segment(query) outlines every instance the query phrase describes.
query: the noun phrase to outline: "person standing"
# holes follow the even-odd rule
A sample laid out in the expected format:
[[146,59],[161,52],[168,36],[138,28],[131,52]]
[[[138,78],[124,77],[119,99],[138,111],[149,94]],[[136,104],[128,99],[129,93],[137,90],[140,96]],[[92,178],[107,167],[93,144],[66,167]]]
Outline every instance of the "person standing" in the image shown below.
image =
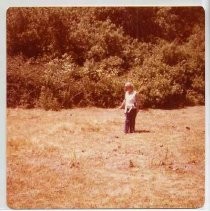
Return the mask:
[[125,119],[124,132],[127,133],[134,133],[135,131],[135,122],[137,114],[139,110],[139,101],[137,92],[134,89],[134,87],[132,83],[130,82],[126,82],[124,88],[125,92],[125,96],[124,100],[121,105],[120,108],[122,109],[124,106]]

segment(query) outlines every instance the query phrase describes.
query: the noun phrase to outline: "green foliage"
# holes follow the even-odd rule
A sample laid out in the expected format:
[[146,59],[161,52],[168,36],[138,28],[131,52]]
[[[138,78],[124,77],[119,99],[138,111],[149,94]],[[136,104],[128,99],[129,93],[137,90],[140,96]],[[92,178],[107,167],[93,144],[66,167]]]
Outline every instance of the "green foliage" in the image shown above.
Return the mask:
[[34,107],[36,103],[36,99],[38,98],[40,91],[40,90],[42,83],[40,76],[41,74],[42,76],[42,65],[36,63],[31,59],[30,59],[26,61],[22,56],[18,56],[13,58],[8,57],[7,64],[7,105],[10,107],[21,106],[29,108]]
[[37,106],[45,109],[46,110],[53,110],[57,111],[60,110],[60,106],[58,102],[57,98],[54,97],[53,94],[49,88],[43,86],[41,89],[40,96],[37,103]]
[[200,7],[186,8],[166,7],[134,8],[130,7],[106,8],[90,8],[10,8],[7,13],[7,51],[8,55],[7,66],[7,103],[9,107],[19,106],[29,108],[38,106],[47,109],[59,110],[61,108],[70,108],[74,106],[88,106],[111,107],[117,106],[123,98],[123,83],[128,80],[133,82],[140,95],[142,107],[154,107],[169,108],[190,105],[205,104],[205,63],[204,54],[205,50],[204,29],[204,11]]

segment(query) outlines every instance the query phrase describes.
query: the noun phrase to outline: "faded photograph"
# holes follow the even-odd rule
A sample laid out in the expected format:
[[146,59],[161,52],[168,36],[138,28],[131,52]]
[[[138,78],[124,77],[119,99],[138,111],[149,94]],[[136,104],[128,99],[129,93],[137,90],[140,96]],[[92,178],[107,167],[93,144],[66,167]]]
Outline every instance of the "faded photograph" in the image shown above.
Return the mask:
[[17,7],[7,9],[7,203],[10,208],[20,209],[39,208],[199,208],[204,205],[205,185],[205,35],[205,16],[203,8],[199,7],[39,7],[23,8]]

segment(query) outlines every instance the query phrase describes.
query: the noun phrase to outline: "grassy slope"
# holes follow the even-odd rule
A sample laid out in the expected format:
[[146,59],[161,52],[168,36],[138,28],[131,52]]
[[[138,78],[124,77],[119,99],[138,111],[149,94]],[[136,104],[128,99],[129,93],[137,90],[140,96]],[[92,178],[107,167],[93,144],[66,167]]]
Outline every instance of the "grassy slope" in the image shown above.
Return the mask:
[[192,107],[178,110],[154,110],[140,111],[137,118],[137,129],[139,133],[125,135],[121,132],[123,125],[123,110],[90,108],[65,110],[59,112],[36,110],[8,109],[8,135],[7,148],[8,170],[7,174],[8,200],[8,206],[15,208],[63,208],[74,207],[78,208],[111,207],[199,207],[203,205],[204,201],[204,107]]

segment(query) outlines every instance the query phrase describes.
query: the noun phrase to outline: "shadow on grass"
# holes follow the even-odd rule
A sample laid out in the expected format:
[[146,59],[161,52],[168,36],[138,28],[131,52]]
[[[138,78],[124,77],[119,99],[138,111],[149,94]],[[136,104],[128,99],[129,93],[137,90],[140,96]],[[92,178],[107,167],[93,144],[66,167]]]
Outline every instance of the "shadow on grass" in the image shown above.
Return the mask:
[[148,130],[135,130],[135,133],[150,133],[152,131]]

